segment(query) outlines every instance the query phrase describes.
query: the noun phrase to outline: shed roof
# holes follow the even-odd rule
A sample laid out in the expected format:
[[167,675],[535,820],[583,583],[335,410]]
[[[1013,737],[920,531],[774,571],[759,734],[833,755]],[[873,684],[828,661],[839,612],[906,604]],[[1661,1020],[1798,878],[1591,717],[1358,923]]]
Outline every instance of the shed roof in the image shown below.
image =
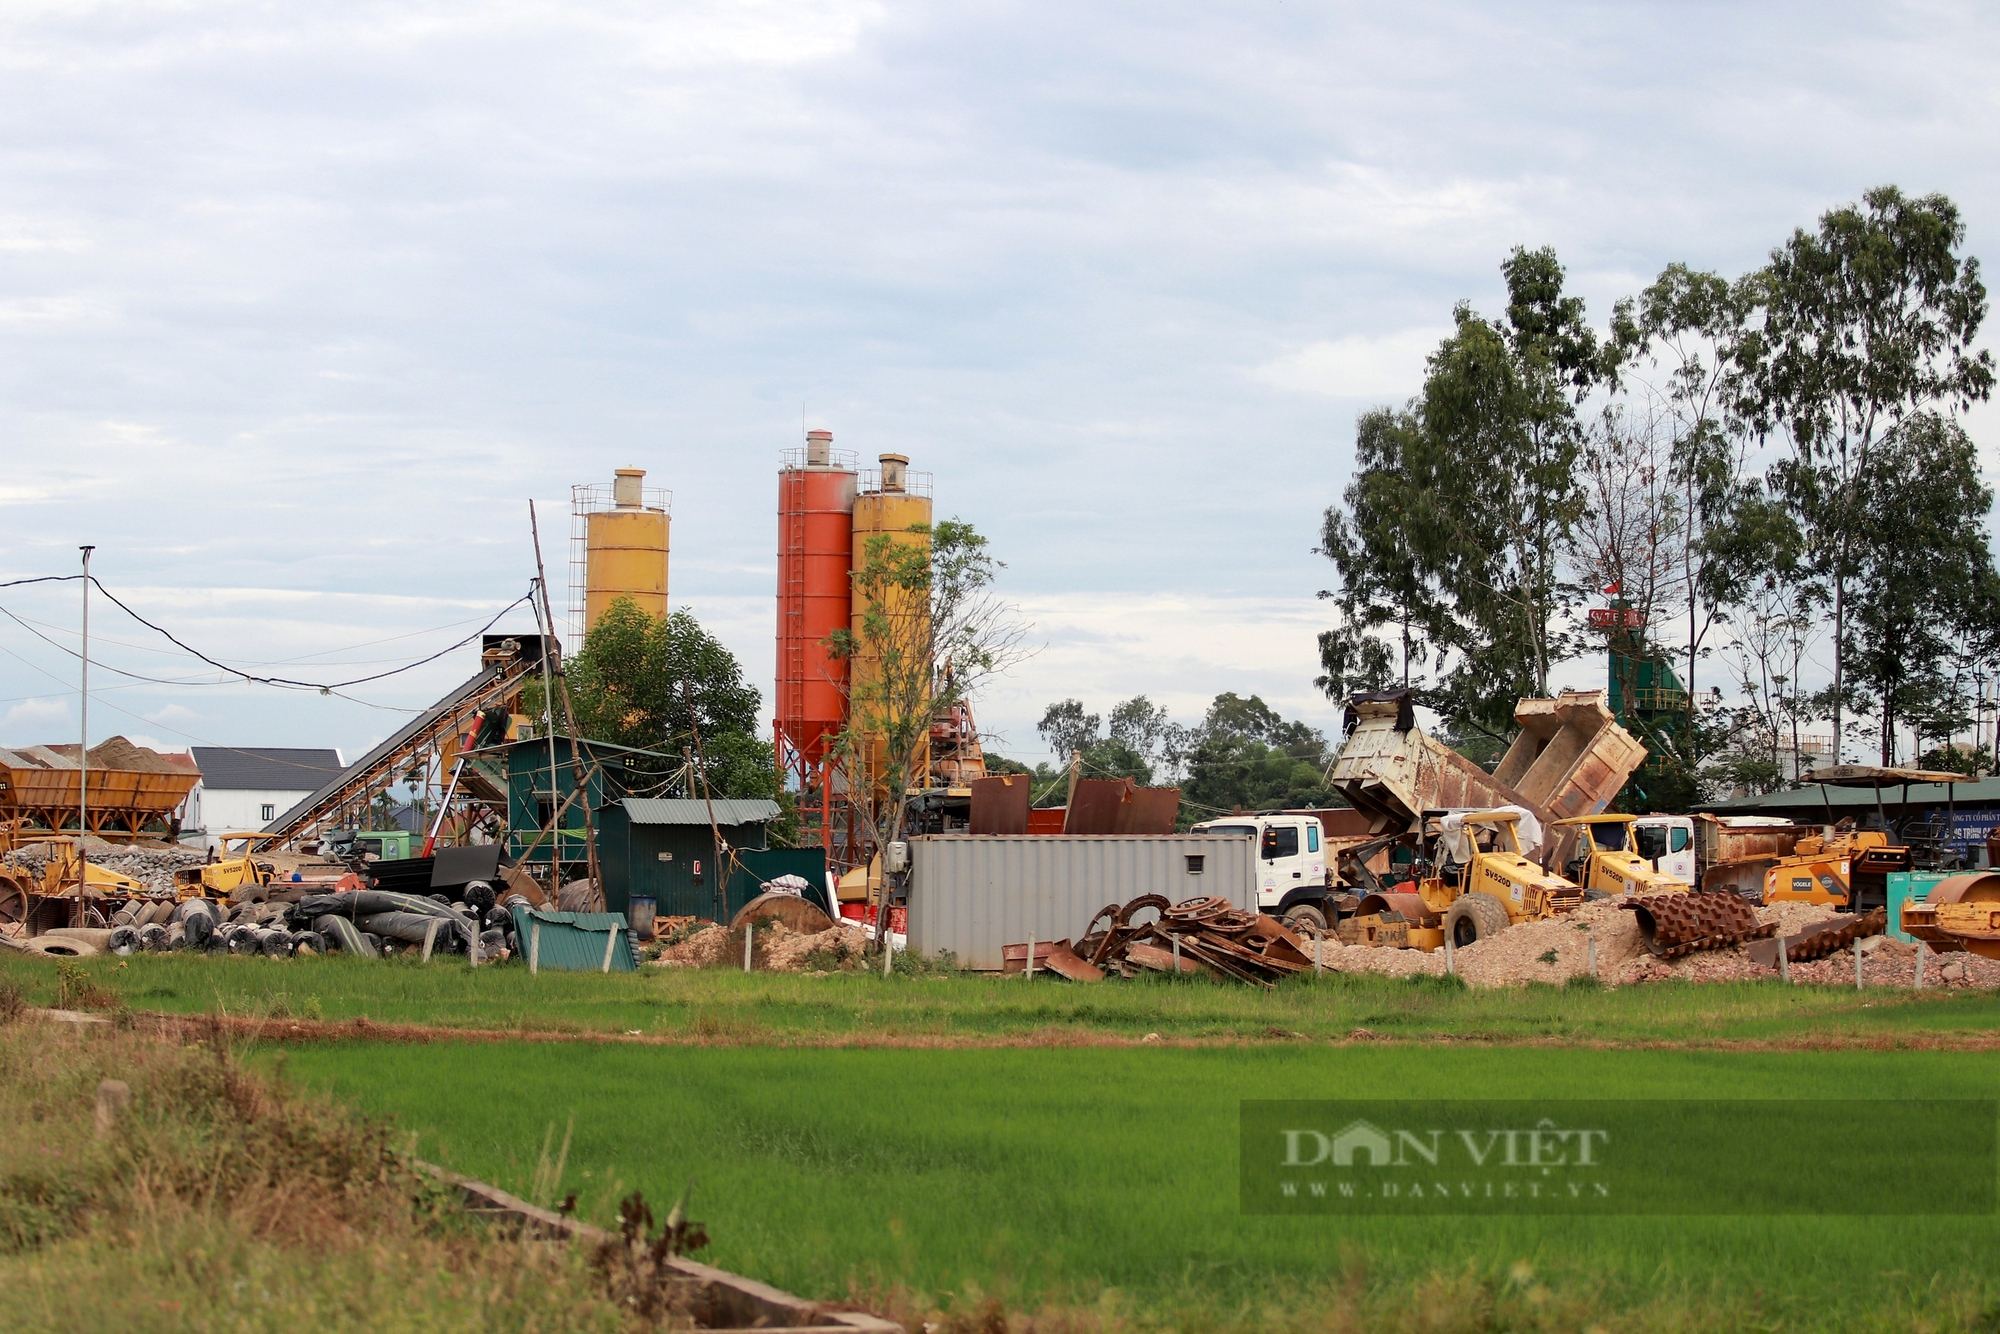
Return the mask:
[[[1810,783],[1799,788],[1703,804],[1695,809],[1722,814],[1740,814],[1768,810],[1831,809],[1874,809],[1878,799],[1873,787],[1854,788]],[[1962,808],[2000,803],[2000,777],[1950,784],[1911,783],[1908,788],[1908,803],[1911,807],[1955,805]],[[1882,806],[1899,807],[1905,802],[1901,783],[1884,783],[1879,792]]]
[[[622,804],[631,823],[638,825],[710,825],[710,803],[704,800],[641,798],[625,798]],[[725,799],[713,800],[713,822],[720,827],[771,822],[781,813],[778,804],[767,799]]]
[[207,790],[314,791],[341,774],[344,768],[336,750],[324,748],[231,748],[199,746],[191,748]]

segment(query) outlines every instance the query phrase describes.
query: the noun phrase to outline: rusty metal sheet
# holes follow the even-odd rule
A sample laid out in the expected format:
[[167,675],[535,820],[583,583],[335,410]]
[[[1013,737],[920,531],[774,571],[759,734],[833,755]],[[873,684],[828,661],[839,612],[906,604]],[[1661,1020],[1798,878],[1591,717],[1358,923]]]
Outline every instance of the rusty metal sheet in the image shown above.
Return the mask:
[[1031,784],[1028,774],[1014,774],[973,779],[970,783],[969,833],[987,835],[1020,835],[1029,832]]
[[1059,942],[1046,953],[1046,962],[1049,969],[1064,978],[1075,981],[1103,981],[1106,975],[1103,970],[1081,958],[1064,942]]
[[[1171,948],[1145,943],[1133,943],[1125,947],[1124,957],[1137,966],[1156,972],[1175,972],[1175,956]],[[1184,953],[1179,958],[1179,970],[1184,973],[1198,974],[1210,971],[1205,965],[1191,955]]]
[[1070,834],[1125,835],[1172,833],[1179,806],[1179,788],[1142,788],[1131,780],[1080,779],[1071,798],[1063,831]]
[[[1002,946],[1002,972],[1008,976],[1025,972],[1028,957],[1028,942]],[[1058,949],[1071,950],[1071,942],[1066,938],[1059,941],[1034,941],[1034,958],[1037,971],[1047,966],[1051,954]]]

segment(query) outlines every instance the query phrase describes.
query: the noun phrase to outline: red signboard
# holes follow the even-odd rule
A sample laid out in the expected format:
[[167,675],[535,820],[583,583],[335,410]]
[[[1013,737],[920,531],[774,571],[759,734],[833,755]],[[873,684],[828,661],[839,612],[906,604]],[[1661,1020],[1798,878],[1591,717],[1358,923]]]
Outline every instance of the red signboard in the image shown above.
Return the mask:
[[1588,612],[1588,624],[1592,629],[1643,628],[1646,623],[1645,613],[1639,608],[1591,608]]

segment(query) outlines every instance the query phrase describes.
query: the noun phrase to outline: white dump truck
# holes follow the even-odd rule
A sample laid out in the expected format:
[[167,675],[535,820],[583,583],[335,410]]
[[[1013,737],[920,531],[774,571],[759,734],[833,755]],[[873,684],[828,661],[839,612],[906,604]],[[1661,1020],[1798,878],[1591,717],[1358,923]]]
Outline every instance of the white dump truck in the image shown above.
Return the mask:
[[1320,819],[1308,813],[1266,812],[1220,818],[1192,826],[1191,834],[1253,834],[1257,841],[1256,877],[1259,909],[1292,925],[1324,930],[1338,914],[1329,901],[1332,891],[1325,831]]

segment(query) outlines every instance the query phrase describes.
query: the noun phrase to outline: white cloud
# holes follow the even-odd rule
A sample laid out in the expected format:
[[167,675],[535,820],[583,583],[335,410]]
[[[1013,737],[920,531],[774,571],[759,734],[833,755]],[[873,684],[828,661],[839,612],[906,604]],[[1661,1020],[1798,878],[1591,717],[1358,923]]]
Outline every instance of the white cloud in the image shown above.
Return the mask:
[[1352,335],[1333,340],[1313,342],[1258,367],[1251,373],[1257,380],[1283,390],[1333,397],[1399,403],[1421,387],[1426,361],[1449,331],[1441,327],[1406,330],[1382,336]]
[[0,719],[0,736],[8,737],[8,744],[19,745],[45,744],[51,741],[63,739],[62,734],[72,729],[70,703],[61,699],[27,699],[14,704]]
[[203,716],[180,704],[168,704],[156,710],[141,715],[148,721],[164,725],[197,722]]

